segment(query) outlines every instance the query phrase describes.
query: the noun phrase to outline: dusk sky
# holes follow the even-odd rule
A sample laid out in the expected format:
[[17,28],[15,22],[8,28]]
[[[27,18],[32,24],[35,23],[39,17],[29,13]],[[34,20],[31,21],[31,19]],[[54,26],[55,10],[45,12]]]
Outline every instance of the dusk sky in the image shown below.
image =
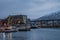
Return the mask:
[[0,0],[0,18],[4,18],[8,16],[9,15],[14,15],[18,14],[16,15],[23,14],[28,15],[29,18],[34,19],[38,18],[44,15],[45,15],[58,11],[60,11],[60,0]]

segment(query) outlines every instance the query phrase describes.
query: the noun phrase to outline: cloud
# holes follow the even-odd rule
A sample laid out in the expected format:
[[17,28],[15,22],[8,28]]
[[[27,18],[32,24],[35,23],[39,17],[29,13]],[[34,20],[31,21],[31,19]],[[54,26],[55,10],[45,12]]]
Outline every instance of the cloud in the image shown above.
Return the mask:
[[[9,15],[16,14],[25,14],[29,16],[29,17],[33,19],[34,17],[34,19],[39,17],[50,13],[55,11],[60,10],[60,0],[0,0],[0,15],[1,13],[0,18],[2,18]],[[41,13],[42,13],[42,14],[41,15]],[[2,15],[3,15],[3,16],[2,17]]]
[[30,10],[30,12],[33,11],[31,12],[37,11],[41,10],[39,11],[43,10],[41,11],[48,10],[54,8],[58,8],[56,7],[60,6],[60,3],[53,2],[47,1],[47,2],[41,5],[40,6],[40,2],[38,6],[37,4],[33,5],[33,7],[27,11],[29,12]]

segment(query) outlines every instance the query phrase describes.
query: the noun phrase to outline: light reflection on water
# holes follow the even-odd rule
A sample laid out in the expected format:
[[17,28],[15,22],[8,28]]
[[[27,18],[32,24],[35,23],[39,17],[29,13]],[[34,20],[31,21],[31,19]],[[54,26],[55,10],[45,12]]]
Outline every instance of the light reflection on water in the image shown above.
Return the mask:
[[[5,36],[6,34],[5,40],[60,40],[60,29],[50,29],[44,28],[46,29],[42,28],[43,29],[33,29],[30,31],[26,31],[28,32],[24,31],[12,33],[6,33]],[[0,40],[3,40],[2,37],[1,33],[2,34],[1,32],[0,35]]]

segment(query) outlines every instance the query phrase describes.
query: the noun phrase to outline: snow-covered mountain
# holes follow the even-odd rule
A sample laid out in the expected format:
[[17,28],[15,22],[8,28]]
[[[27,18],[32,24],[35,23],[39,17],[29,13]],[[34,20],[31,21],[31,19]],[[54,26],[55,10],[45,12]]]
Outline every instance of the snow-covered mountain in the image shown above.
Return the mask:
[[53,20],[60,19],[60,12],[56,12],[54,13],[49,14],[51,15],[46,15],[39,18],[36,20]]

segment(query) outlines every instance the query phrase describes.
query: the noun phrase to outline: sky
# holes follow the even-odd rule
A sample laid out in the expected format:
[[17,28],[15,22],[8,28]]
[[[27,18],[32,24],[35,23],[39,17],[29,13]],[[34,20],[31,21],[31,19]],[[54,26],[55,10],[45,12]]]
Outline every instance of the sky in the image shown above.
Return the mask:
[[47,15],[54,12],[59,11],[60,11],[60,0],[0,0],[0,18],[5,18],[10,15],[18,15],[23,14],[28,16],[28,18],[32,19],[36,19],[42,16]]

